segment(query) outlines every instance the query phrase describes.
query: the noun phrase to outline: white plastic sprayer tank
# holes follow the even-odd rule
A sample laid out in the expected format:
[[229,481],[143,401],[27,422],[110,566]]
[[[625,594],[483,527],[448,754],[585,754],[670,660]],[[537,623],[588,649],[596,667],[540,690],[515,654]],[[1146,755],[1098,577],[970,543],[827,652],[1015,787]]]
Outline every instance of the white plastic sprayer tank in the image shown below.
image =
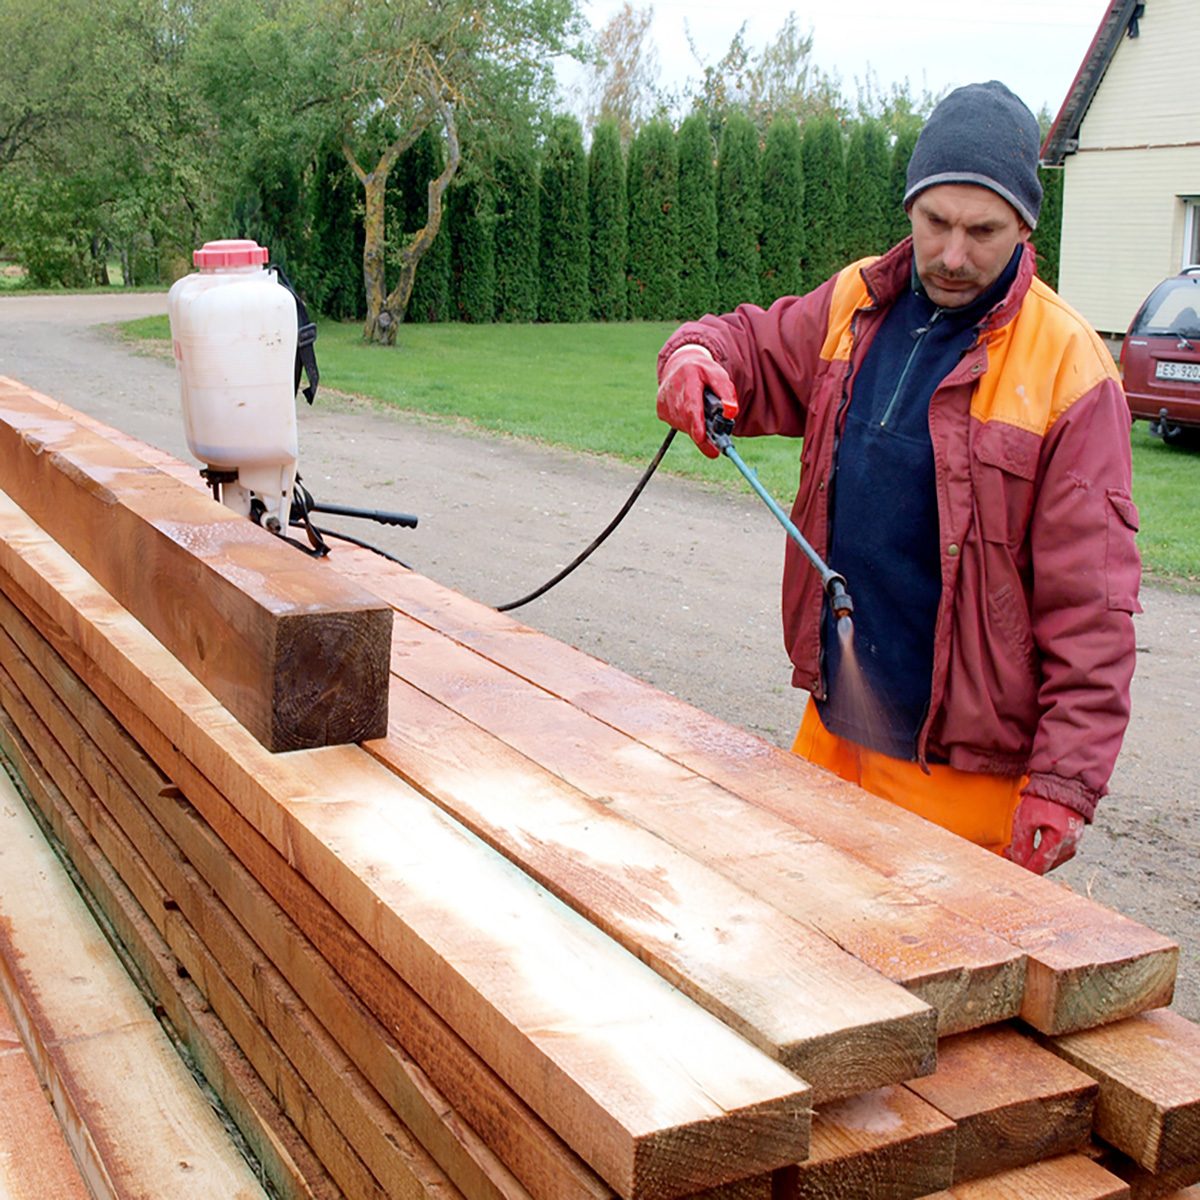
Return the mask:
[[190,451],[209,467],[238,472],[238,485],[225,485],[221,495],[227,505],[249,513],[252,492],[266,505],[268,523],[287,528],[298,453],[294,371],[297,342],[297,314],[294,298],[266,266],[269,251],[249,239],[210,241],[192,255],[197,272],[179,279],[168,292],[168,312],[175,358],[179,371],[185,427]]

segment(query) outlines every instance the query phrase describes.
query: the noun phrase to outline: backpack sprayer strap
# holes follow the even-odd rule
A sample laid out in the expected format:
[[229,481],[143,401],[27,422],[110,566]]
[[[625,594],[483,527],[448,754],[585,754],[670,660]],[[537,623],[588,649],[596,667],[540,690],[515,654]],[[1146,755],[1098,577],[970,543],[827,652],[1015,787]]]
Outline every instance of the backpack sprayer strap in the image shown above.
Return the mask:
[[297,309],[298,334],[295,367],[295,390],[299,392],[302,373],[307,375],[309,383],[302,391],[310,405],[314,402],[319,380],[319,372],[315,352],[317,329],[315,323],[311,321],[305,303],[292,285],[282,267],[275,263],[270,263],[267,268],[274,271],[280,284],[292,295]]

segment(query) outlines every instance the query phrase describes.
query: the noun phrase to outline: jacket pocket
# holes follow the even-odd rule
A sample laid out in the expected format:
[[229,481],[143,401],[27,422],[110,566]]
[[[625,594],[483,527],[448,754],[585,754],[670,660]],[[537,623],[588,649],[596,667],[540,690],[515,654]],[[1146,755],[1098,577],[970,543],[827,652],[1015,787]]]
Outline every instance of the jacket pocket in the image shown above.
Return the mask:
[[1141,570],[1139,554],[1136,547],[1135,536],[1139,528],[1139,513],[1129,494],[1119,489],[1109,488],[1106,492],[1107,500],[1106,545],[1106,579],[1108,608],[1133,613],[1142,611],[1138,598]]
[[[1012,661],[1020,665],[1028,677],[1032,678],[1037,662],[1031,622],[1023,595],[1017,592],[1006,582],[989,594],[988,603],[990,621],[1010,653]],[[1006,689],[1011,693],[1014,689]]]
[[999,422],[991,422],[979,428],[974,439],[971,467],[977,526],[983,540],[1015,548],[1024,541],[1032,512],[1034,485],[1040,454],[1040,440],[1027,432]]

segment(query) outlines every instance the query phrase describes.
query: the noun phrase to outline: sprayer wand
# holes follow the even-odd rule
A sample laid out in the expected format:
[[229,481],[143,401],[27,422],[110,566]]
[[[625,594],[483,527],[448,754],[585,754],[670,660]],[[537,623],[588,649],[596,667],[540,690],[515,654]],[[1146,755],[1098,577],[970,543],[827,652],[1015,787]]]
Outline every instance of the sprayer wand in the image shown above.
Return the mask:
[[707,435],[713,445],[731,461],[766,505],[819,574],[836,620],[850,618],[854,608],[844,577],[831,569],[821,558],[758,479],[756,473],[744,461],[734,446],[732,438],[733,421],[724,416],[722,402],[712,391],[706,389],[704,398]]

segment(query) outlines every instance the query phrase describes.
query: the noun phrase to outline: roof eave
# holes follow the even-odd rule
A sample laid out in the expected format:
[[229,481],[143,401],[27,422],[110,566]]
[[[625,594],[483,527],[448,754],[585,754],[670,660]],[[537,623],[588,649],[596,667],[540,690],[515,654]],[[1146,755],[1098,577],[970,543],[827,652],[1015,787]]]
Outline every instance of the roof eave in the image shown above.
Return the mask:
[[1042,165],[1060,166],[1066,156],[1077,150],[1080,127],[1119,43],[1128,29],[1138,7],[1139,0],[1111,0],[1070,87],[1062,106],[1043,143],[1040,154]]

